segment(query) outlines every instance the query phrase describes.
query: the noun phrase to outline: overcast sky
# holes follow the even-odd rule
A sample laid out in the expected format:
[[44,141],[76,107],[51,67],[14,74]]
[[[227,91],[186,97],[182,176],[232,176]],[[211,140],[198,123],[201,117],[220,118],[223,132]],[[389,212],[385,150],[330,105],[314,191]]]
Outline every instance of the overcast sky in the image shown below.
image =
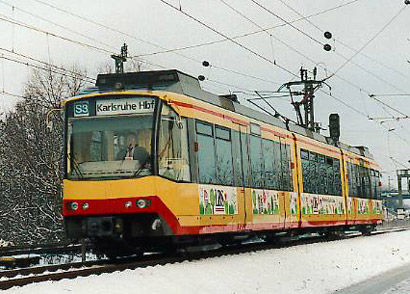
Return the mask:
[[[68,67],[76,65],[87,70],[89,76],[94,77],[105,64],[111,63],[110,52],[118,51],[125,41],[128,45],[130,55],[139,56],[143,63],[143,69],[175,68],[195,76],[202,74],[207,78],[202,84],[205,89],[218,94],[233,92],[274,91],[283,83],[297,79],[288,72],[298,75],[301,66],[311,69],[318,65],[318,79],[337,73],[326,81],[333,89],[317,93],[315,103],[317,120],[326,128],[329,113],[339,112],[341,119],[341,140],[352,145],[367,145],[385,172],[384,185],[388,185],[388,175],[394,175],[395,169],[410,165],[410,132],[408,119],[380,121],[371,120],[367,117],[399,117],[410,113],[409,96],[376,96],[372,98],[368,94],[410,94],[410,30],[410,8],[404,4],[404,0],[316,0],[312,1],[302,0],[165,0],[171,5],[182,8],[179,12],[159,0],[139,0],[95,1],[0,0],[0,58],[0,89],[13,94],[21,94],[31,69],[27,66],[6,59],[39,64],[9,51],[36,59]],[[283,97],[271,100],[273,105],[285,116],[296,118],[288,99]],[[1,93],[0,110],[10,110],[19,99]],[[213,41],[221,41],[198,47],[164,53],[168,49],[180,48]],[[186,16],[183,11],[217,31],[220,35]],[[323,31],[329,31],[334,35],[332,40],[324,39]],[[323,43],[332,44],[332,52],[323,51]],[[290,25],[285,23],[313,14],[308,20],[299,20]],[[204,68],[201,64],[203,60],[208,60],[212,67]],[[245,34],[249,36],[222,41],[224,37],[234,38]],[[241,102],[246,104],[245,100],[248,96],[241,94]],[[257,33],[261,28],[272,29]],[[12,18],[19,24],[11,23]],[[389,106],[402,112],[398,113]]]

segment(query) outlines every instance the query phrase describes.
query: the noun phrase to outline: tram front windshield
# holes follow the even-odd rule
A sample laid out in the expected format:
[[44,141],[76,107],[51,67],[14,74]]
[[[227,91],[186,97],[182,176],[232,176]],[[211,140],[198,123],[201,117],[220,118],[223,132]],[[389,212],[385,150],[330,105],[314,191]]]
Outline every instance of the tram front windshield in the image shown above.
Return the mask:
[[118,178],[140,177],[152,174],[151,169],[151,141],[153,129],[153,113],[149,115],[138,115],[107,117],[79,118],[70,118],[68,122],[67,159],[67,174],[69,179]]

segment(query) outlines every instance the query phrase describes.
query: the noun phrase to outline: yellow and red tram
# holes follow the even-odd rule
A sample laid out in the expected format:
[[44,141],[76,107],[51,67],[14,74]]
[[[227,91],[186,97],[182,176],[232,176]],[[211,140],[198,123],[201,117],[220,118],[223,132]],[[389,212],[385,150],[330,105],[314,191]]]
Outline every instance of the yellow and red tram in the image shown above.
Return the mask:
[[270,237],[277,233],[314,231],[349,230],[369,231],[382,220],[379,168],[365,147],[352,147],[340,143],[336,146],[326,137],[243,106],[236,101],[234,96],[218,96],[202,90],[197,79],[176,70],[99,75],[95,89],[64,101],[66,138],[64,168],[63,211],[66,232],[69,237],[76,238],[88,237],[106,243],[117,239],[148,244],[168,240],[198,240],[200,236],[224,238],[258,235]]

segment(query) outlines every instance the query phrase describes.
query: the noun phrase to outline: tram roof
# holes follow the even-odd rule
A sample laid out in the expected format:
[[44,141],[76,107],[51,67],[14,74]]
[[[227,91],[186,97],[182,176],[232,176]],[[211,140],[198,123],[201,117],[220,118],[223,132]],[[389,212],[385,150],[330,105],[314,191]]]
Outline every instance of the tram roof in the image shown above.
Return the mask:
[[[87,89],[84,94],[92,92],[102,92],[116,90],[143,90],[143,89],[172,92],[192,97],[248,117],[286,129],[290,131],[326,144],[332,144],[332,140],[329,138],[291,122],[286,125],[282,120],[242,105],[237,100],[236,95],[217,95],[209,92],[202,89],[197,78],[175,69],[169,70],[147,71],[108,74],[98,74],[95,88]],[[361,146],[352,146],[339,142],[339,146],[343,149],[368,158],[373,158],[367,147]]]

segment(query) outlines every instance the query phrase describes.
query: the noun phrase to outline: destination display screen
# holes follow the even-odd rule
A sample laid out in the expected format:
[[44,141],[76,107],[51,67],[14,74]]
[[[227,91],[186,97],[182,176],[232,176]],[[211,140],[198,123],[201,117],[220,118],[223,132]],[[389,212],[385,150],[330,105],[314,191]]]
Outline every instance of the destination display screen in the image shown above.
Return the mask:
[[125,115],[136,114],[140,114],[153,113],[155,109],[156,98],[152,97],[130,97],[122,98],[108,97],[110,98],[90,99],[77,101],[72,104],[72,106],[68,108],[68,116],[75,117],[100,116]]
[[137,114],[142,113],[153,112],[155,107],[155,100],[152,98],[127,98],[123,99],[112,99],[100,101],[96,101],[96,116],[103,115],[110,115],[131,114]]

